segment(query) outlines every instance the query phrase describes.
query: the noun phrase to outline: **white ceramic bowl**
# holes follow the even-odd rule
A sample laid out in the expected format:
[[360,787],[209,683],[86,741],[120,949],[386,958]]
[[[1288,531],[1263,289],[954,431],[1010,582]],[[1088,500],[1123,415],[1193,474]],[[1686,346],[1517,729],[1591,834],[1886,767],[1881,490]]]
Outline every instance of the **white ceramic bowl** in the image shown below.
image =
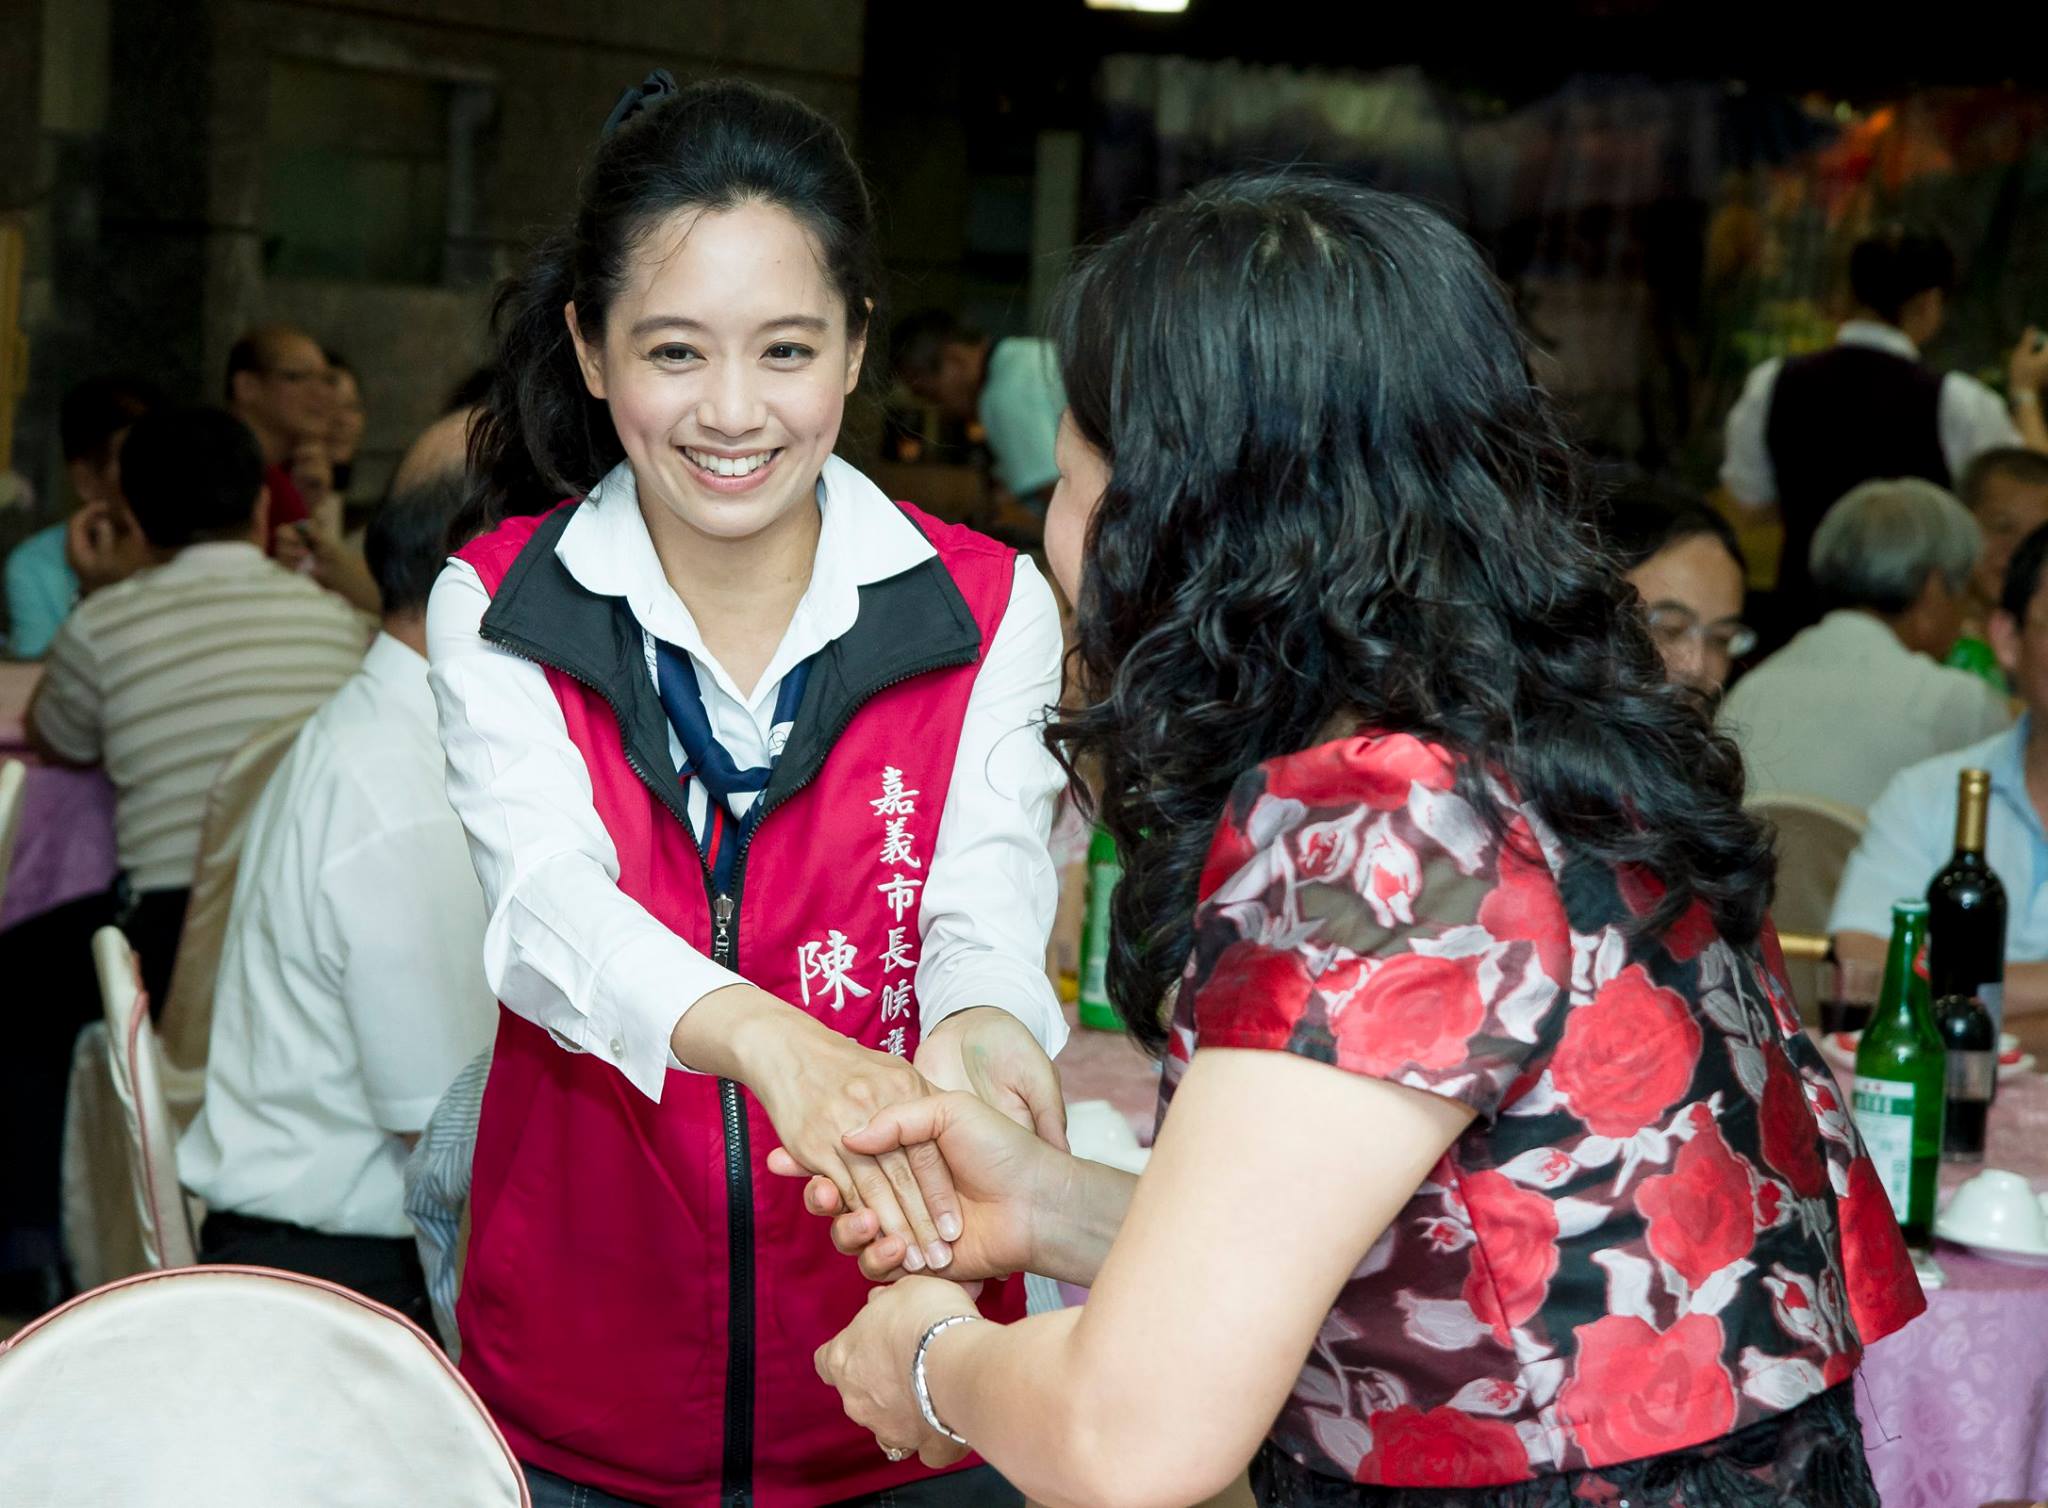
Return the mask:
[[2010,1250],[2048,1254],[2048,1211],[2021,1174],[1995,1169],[1980,1173],[1958,1188],[1937,1220],[1937,1233],[1947,1238],[1971,1244],[1994,1246]]

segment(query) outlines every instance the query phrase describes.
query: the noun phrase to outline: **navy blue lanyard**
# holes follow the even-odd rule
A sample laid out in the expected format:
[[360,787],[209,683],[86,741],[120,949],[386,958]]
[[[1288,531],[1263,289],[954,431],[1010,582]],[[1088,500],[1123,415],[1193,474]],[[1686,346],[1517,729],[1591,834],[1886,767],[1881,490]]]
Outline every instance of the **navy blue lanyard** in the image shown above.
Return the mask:
[[[656,672],[660,700],[684,753],[684,763],[677,773],[684,785],[694,776],[707,792],[705,830],[695,836],[711,867],[718,893],[729,894],[734,865],[747,835],[763,814],[761,795],[768,786],[777,754],[765,766],[740,768],[712,731],[693,661],[686,651],[656,638]],[[772,727],[785,730],[794,722],[804,694],[812,662],[808,657],[785,674],[778,691]],[[741,792],[756,796],[743,820],[735,816],[731,798]]]

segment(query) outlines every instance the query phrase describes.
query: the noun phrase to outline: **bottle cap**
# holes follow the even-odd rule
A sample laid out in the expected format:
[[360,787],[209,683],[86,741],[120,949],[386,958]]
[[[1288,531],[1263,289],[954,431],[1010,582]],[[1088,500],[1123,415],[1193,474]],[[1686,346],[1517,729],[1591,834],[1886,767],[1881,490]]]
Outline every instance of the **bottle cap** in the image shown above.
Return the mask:
[[1925,915],[1929,909],[1925,900],[1920,898],[1901,898],[1894,901],[1892,909],[1895,916],[1903,915],[1908,916]]

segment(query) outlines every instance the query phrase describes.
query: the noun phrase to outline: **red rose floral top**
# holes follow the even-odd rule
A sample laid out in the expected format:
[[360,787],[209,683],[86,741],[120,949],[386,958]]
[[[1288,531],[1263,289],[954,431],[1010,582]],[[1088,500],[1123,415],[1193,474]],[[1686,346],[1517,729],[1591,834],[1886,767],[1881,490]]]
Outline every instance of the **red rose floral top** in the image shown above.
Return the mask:
[[1750,949],[1728,944],[1698,904],[1661,938],[1625,930],[1662,895],[1654,878],[1566,856],[1541,822],[1494,784],[1509,830],[1502,841],[1454,789],[1454,757],[1405,734],[1332,742],[1252,769],[1232,793],[1201,881],[1194,950],[1177,1005],[1161,1109],[1195,1050],[1207,1046],[1287,1051],[1462,1102],[1478,1115],[1355,1271],[1330,1314],[1270,1439],[1283,1452],[1320,1473],[1386,1486],[1483,1486],[1634,1460],[1705,1442],[1799,1404],[1851,1375],[1865,1342],[1896,1329],[1925,1306],[1889,1206],[1831,1074],[1799,1027],[1773,937]]

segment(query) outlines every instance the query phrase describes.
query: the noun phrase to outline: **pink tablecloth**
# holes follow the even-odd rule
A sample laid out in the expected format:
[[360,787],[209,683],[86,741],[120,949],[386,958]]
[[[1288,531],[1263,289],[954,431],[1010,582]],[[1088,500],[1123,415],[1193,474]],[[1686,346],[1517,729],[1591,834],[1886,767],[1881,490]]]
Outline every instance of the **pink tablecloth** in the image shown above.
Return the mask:
[[22,721],[42,668],[36,663],[0,662],[0,758],[23,759],[28,765],[20,826],[0,908],[0,929],[59,904],[106,889],[113,881],[116,865],[112,788],[101,771],[78,771],[38,765],[26,747]]
[[[1945,1286],[1930,1293],[1928,1311],[1903,1330],[1871,1346],[1856,1389],[1868,1455],[1886,1508],[1967,1508],[2000,1499],[2037,1499],[2048,1493],[2048,1268],[2015,1267],[1938,1242],[1936,1255],[1948,1278]],[[1994,1107],[1985,1166],[2015,1170],[2048,1192],[2048,1077],[2030,1073],[2005,1082]],[[1944,1187],[1954,1187],[1978,1169],[1946,1167]]]
[[[1929,1295],[1929,1311],[1904,1329],[1869,1348],[1856,1388],[1868,1455],[1886,1508],[1969,1508],[2000,1499],[2036,1499],[2048,1494],[2048,1268],[2018,1268],[1942,1244],[1937,1252],[1949,1282]],[[1158,1068],[1119,1034],[1077,1030],[1058,1062],[1068,1100],[1106,1099],[1124,1113],[1144,1144],[1151,1140],[1158,1090]],[[2031,1073],[2003,1083],[1992,1121],[1985,1166],[2017,1170],[2048,1191],[2048,1077]],[[1949,1188],[1978,1170],[1953,1166],[1943,1173]]]
[[0,929],[68,901],[106,890],[115,877],[114,792],[101,770],[76,770],[31,764],[27,770],[21,820],[0,912]]

